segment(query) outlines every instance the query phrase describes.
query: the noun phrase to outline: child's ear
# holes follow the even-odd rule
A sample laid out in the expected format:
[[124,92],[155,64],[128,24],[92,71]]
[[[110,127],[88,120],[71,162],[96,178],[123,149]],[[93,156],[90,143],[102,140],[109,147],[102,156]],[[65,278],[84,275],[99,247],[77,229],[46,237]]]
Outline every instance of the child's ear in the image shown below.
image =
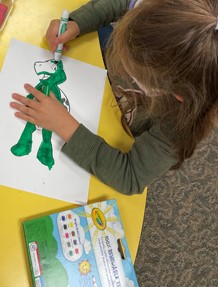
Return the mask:
[[173,94],[178,101],[183,102],[184,101],[184,97],[180,95],[176,94]]

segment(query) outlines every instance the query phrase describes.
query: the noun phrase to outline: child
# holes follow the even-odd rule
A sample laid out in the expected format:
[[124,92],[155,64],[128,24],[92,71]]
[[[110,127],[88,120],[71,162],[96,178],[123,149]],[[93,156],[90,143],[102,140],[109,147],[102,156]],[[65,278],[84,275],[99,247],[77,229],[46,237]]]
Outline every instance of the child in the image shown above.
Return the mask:
[[[70,14],[67,32],[57,38],[59,20],[52,20],[47,32],[48,42],[54,52],[59,42],[65,43],[79,35],[96,30],[103,26],[120,19],[116,24],[108,45],[106,56],[106,61],[112,87],[123,115],[123,122],[127,123],[129,129],[136,139],[129,153],[124,153],[110,146],[100,137],[92,133],[67,112],[65,108],[57,101],[52,93],[47,97],[28,84],[25,85],[26,90],[34,95],[37,101],[31,100],[18,94],[13,94],[13,99],[19,102],[12,102],[10,106],[18,110],[15,115],[19,118],[54,132],[66,142],[61,151],[69,156],[72,160],[105,183],[122,193],[129,195],[136,193],[142,193],[145,187],[150,184],[170,169],[179,167],[185,159],[192,155],[197,145],[210,131],[218,117],[218,102],[217,98],[218,78],[218,33],[217,28],[218,0],[144,0],[138,5],[138,1],[122,0],[93,0]],[[127,11],[130,6],[134,8]]]

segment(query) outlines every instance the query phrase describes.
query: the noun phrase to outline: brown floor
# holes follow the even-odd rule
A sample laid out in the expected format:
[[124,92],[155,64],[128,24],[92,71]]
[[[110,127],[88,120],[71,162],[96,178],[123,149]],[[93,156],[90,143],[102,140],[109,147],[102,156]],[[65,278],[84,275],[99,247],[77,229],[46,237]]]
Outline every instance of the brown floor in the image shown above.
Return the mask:
[[142,233],[137,257],[135,263],[135,269],[140,287],[218,287],[218,129],[214,129],[209,138],[200,144],[195,153],[191,158],[187,160],[179,170],[169,172],[149,188]]

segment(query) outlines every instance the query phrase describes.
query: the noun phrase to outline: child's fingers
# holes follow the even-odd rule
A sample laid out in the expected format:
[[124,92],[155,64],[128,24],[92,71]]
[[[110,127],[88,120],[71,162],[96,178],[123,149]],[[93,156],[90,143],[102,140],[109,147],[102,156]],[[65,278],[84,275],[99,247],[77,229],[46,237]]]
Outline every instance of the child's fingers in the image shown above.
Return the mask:
[[53,93],[54,92],[50,92],[50,96],[49,94],[50,99],[52,99],[54,101],[58,101],[56,97]]
[[15,116],[18,118],[27,122],[29,122],[35,125],[39,125],[38,124],[37,120],[33,117],[22,112],[18,112],[20,111],[16,112],[15,111]]
[[67,32],[64,32],[64,33],[57,37],[55,41],[55,42],[57,45],[61,43],[65,43],[69,41],[69,39],[70,41],[69,36]]
[[13,108],[22,112],[26,114],[33,115],[32,111],[36,110],[37,108],[38,103],[35,101],[15,93],[13,95],[12,93],[12,98],[18,102],[11,102],[10,105]]
[[47,41],[53,52],[54,52],[54,51],[57,47],[56,39],[58,35],[59,28],[60,22],[60,20],[56,19],[51,21],[46,33],[46,37]]
[[27,91],[28,92],[34,96],[36,100],[38,100],[40,103],[46,96],[44,94],[29,84],[25,84],[24,87]]
[[55,41],[56,41],[56,44],[65,43],[70,42],[68,41],[72,40],[78,36],[80,32],[79,27],[76,22],[72,21],[69,21],[67,26],[67,30],[62,34],[57,37]]
[[[25,84],[24,86],[27,91],[28,92],[33,95],[37,101],[30,102],[32,107],[32,104],[34,108],[36,102],[36,106],[38,104],[37,102],[38,100],[38,102],[42,102],[43,100],[48,99],[48,96],[38,90],[29,84]],[[51,92],[50,91],[49,98],[55,101],[58,101],[54,94]]]
[[[35,118],[35,111],[32,107],[26,106],[22,104],[15,102],[11,102],[10,105],[12,108],[16,110],[15,115],[17,117],[23,120],[30,122],[35,123],[36,119]],[[29,101],[31,101],[30,99]]]

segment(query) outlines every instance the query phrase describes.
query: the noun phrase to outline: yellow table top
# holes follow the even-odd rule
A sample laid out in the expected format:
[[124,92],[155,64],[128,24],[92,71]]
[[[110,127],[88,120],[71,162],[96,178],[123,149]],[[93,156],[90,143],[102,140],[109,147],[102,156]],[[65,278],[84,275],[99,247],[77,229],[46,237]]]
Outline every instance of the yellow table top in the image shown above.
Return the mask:
[[[22,222],[30,218],[56,212],[60,210],[65,210],[76,206],[65,202],[9,188],[0,185],[0,199],[1,203],[0,212],[0,226],[1,230],[0,249],[0,286],[5,287],[26,287],[31,286],[31,281],[22,227]],[[74,10],[88,1],[82,0],[69,1],[47,0],[42,1],[32,0],[15,0],[14,7],[4,29],[0,34],[0,69],[1,69],[5,58],[11,37],[43,48],[48,49],[44,35],[51,19],[59,18],[63,9]],[[98,181],[95,177],[91,177],[88,203],[116,198],[133,262],[135,261],[140,236],[144,213],[146,198],[146,191],[141,195],[135,195],[130,197],[122,195]],[[112,104],[113,98],[109,83],[106,83],[98,132],[99,135],[103,136],[108,143],[125,151],[132,145],[133,139],[126,134],[120,123],[120,113],[118,108],[114,108]],[[69,44],[70,49],[64,55],[104,68],[98,40],[97,33],[91,33],[76,39]]]

